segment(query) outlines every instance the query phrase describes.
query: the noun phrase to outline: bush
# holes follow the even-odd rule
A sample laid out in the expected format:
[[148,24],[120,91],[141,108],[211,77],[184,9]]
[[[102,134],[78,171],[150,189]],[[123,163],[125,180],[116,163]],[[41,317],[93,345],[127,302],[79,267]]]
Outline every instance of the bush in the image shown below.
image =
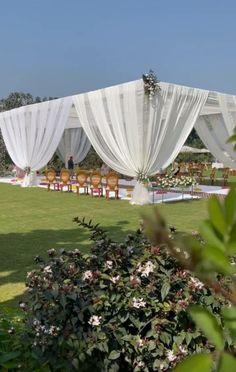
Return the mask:
[[50,371],[139,371],[168,370],[188,354],[214,348],[196,328],[185,310],[190,303],[197,303],[207,307],[215,314],[219,314],[220,303],[201,282],[179,267],[175,260],[167,254],[164,248],[151,246],[140,229],[136,233],[128,235],[123,243],[114,243],[107,236],[105,232],[98,227],[77,218],[76,223],[89,229],[94,243],[90,254],[81,254],[79,250],[68,251],[64,250],[58,252],[54,249],[48,250],[49,260],[45,263],[40,257],[35,258],[39,268],[28,273],[28,303],[21,303],[21,308],[26,311],[27,323],[27,330],[24,343],[30,343],[34,357],[42,364],[47,365]]

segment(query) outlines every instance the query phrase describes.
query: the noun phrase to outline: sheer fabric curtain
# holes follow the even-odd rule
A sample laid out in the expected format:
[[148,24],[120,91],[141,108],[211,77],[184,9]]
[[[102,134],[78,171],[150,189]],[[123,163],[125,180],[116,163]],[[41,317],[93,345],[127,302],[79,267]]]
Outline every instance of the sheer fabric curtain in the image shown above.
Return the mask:
[[[198,117],[199,113],[207,98],[209,92],[191,88],[178,86],[161,82],[161,89],[151,101],[144,92],[142,80],[136,81],[84,94],[74,96],[73,101],[83,128],[95,150],[108,166],[122,174],[137,177],[141,173],[147,176],[151,176],[161,169],[165,168],[173,161],[183,145]],[[149,196],[147,190],[138,181],[133,194],[132,203],[139,204],[145,204],[149,202]]]
[[236,154],[233,148],[233,144],[226,142],[233,133],[233,130],[236,125],[236,97],[218,93],[218,97],[219,105],[221,113],[209,115],[200,116],[196,123],[195,128],[199,136],[205,145],[210,151],[217,160],[222,163],[227,167],[231,168],[236,169]]
[[77,164],[79,163],[85,158],[89,151],[91,147],[89,140],[84,131],[83,128],[70,128],[72,129],[67,129],[65,130],[61,140],[57,149],[57,152],[62,161],[64,162],[66,167],[67,167],[67,162],[70,156],[73,156],[74,163]]
[[0,118],[0,125],[4,141],[8,152],[13,162],[22,169],[29,169],[21,186],[33,186],[35,183],[34,171],[39,170],[47,164],[52,157],[56,150],[63,134],[72,104],[72,97],[68,97],[59,99],[22,107],[1,113]]

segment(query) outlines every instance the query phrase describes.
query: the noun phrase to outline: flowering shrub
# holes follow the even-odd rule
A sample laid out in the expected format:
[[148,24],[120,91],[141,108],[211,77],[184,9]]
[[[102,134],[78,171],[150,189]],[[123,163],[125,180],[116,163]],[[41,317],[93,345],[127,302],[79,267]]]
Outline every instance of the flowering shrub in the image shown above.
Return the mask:
[[34,357],[42,364],[53,370],[108,371],[167,371],[188,354],[213,348],[196,328],[185,310],[189,304],[197,303],[207,307],[217,315],[221,304],[201,282],[179,267],[174,259],[170,257],[163,247],[153,247],[147,240],[141,230],[127,236],[123,243],[114,243],[107,236],[105,232],[98,227],[77,218],[76,223],[89,229],[94,243],[90,254],[81,254],[79,250],[67,251],[63,250],[59,252],[54,249],[48,250],[49,260],[45,263],[40,257],[36,257],[38,268],[28,273],[27,281],[28,293],[28,302],[21,304],[21,308],[26,312],[27,322],[27,330],[26,337],[32,348]]

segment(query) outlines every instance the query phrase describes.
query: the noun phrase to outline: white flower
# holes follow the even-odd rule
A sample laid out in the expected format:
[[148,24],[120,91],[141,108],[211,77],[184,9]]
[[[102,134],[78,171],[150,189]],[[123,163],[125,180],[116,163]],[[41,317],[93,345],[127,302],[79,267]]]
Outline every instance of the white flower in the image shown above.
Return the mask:
[[137,347],[140,348],[142,348],[144,346],[145,342],[145,340],[141,339],[139,339],[137,343]]
[[108,261],[105,262],[105,268],[108,269],[112,269],[113,265],[113,262],[108,260]]
[[138,361],[136,367],[140,368],[144,368],[145,367],[145,363],[142,361]]
[[171,350],[167,352],[167,359],[171,362],[175,360],[176,359],[176,355],[173,354],[175,353]]
[[127,247],[127,252],[128,254],[132,254],[133,252],[133,247]]
[[51,335],[56,336],[58,335],[58,330],[59,332],[60,328],[55,326],[50,326],[49,330],[46,332]]
[[51,266],[48,266],[44,267],[44,270],[42,270],[46,273],[51,274],[52,272]]
[[163,370],[165,367],[164,363],[161,363],[159,367],[160,370]]
[[92,271],[88,270],[86,271],[85,271],[82,277],[82,278],[84,281],[87,280],[92,281],[93,279],[93,275]]
[[91,326],[99,326],[101,323],[102,318],[103,317],[94,315],[92,316],[91,316],[88,322]]
[[180,344],[179,349],[180,353],[184,355],[187,355],[188,353],[187,349],[181,345]]
[[136,299],[134,296],[133,301],[133,307],[136,308],[144,308],[146,305],[146,303],[143,299],[143,298]]
[[189,285],[190,283],[190,286],[196,289],[201,289],[205,286],[204,285],[201,281],[196,278],[191,277],[190,280]]
[[150,260],[142,266],[141,264],[138,264],[137,271],[139,273],[141,273],[141,277],[148,277],[150,273],[154,272],[155,266]]
[[112,277],[111,279],[112,283],[116,284],[120,279],[120,275],[115,276],[117,277]]

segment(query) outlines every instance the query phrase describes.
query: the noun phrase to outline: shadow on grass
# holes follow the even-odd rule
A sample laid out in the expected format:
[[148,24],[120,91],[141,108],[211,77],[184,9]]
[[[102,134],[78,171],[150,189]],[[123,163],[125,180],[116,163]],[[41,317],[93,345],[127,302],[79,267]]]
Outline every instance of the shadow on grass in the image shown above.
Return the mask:
[[[25,282],[27,272],[38,267],[34,262],[35,255],[47,259],[47,251],[52,248],[58,249],[63,248],[68,250],[78,248],[84,253],[89,251],[93,242],[89,239],[90,235],[87,229],[75,225],[74,229],[62,230],[34,230],[28,233],[20,233],[0,234],[0,255],[1,259],[0,264],[0,287],[1,297],[4,297],[4,289],[6,292],[7,297],[9,298],[9,287],[17,294],[17,289],[14,291],[14,287]],[[121,241],[132,230],[127,230],[126,226],[130,222],[123,220],[117,222],[115,226],[101,226],[102,229],[106,231],[108,236],[114,241]],[[10,300],[2,301],[0,306],[9,306],[16,305],[24,296],[24,294],[14,296],[14,293]],[[8,289],[3,288],[8,284]]]

